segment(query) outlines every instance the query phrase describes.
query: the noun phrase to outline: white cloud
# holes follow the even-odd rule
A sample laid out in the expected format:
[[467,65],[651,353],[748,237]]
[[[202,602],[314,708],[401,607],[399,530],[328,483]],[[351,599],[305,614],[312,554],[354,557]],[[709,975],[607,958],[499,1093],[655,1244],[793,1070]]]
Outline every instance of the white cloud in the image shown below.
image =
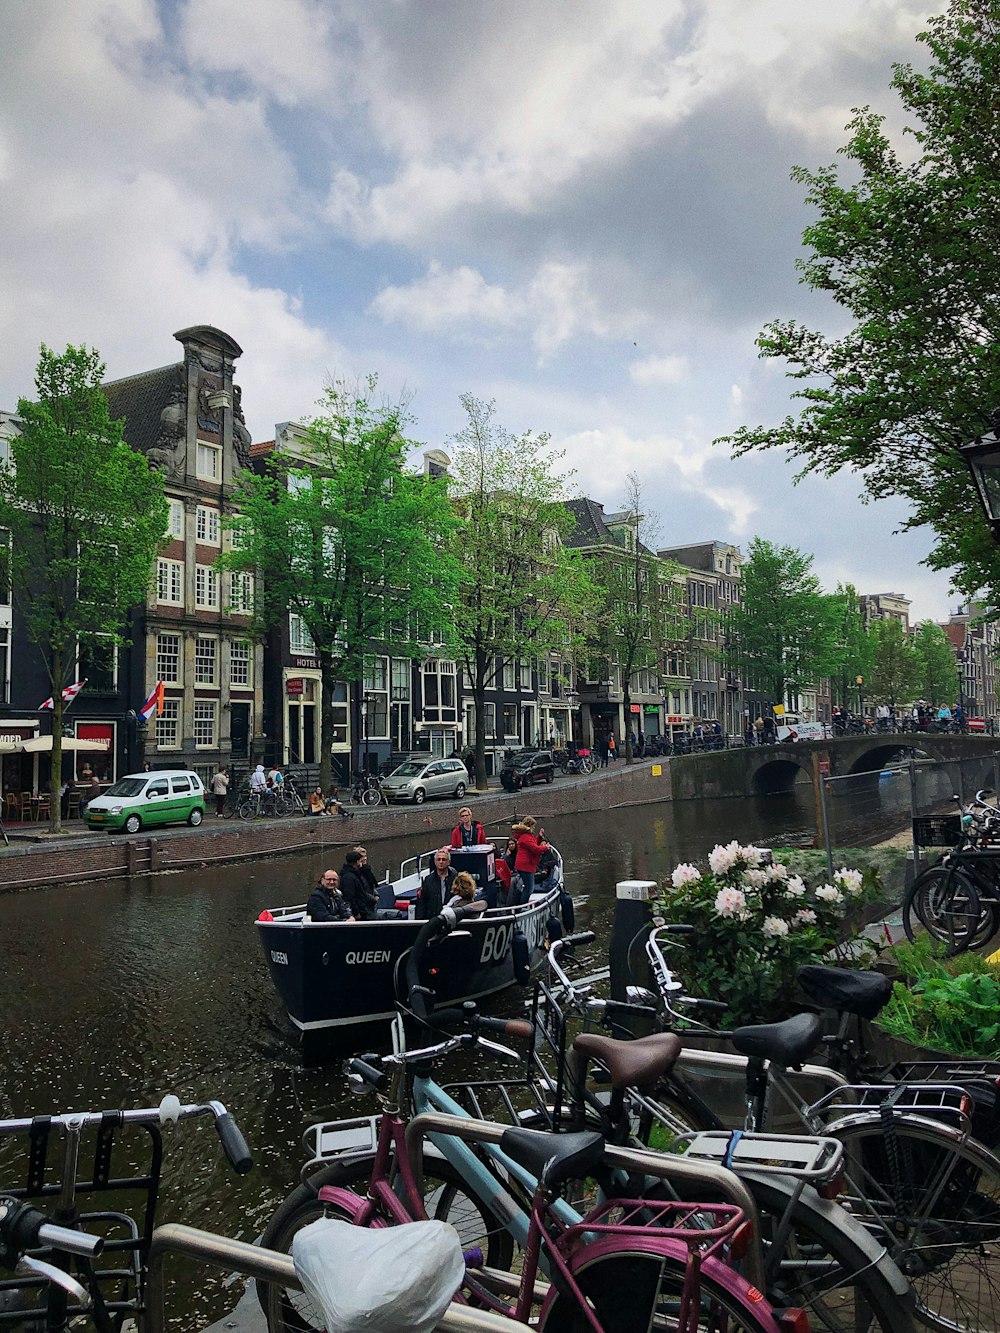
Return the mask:
[[629,377],[632,382],[641,385],[676,384],[687,378],[689,373],[689,361],[685,356],[671,355],[658,356],[652,355],[632,363],[629,367]]

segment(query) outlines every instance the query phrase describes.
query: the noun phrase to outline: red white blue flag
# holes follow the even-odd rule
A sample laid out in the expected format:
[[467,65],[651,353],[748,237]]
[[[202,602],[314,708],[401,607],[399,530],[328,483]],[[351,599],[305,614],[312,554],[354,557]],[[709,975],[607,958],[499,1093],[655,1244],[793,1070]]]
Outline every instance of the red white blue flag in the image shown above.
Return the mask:
[[137,711],[139,715],[148,722],[154,714],[158,716],[162,715],[164,704],[164,684],[161,679],[156,684],[146,700]]

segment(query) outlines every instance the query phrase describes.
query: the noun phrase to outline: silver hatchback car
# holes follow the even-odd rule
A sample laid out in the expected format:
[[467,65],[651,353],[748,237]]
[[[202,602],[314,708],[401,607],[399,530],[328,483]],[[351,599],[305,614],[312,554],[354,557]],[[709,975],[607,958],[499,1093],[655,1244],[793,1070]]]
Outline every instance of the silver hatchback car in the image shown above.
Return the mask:
[[390,801],[410,801],[419,805],[429,796],[453,796],[460,799],[465,795],[468,783],[468,773],[462,761],[456,758],[443,759],[409,760],[400,765],[388,776],[381,780],[382,791]]

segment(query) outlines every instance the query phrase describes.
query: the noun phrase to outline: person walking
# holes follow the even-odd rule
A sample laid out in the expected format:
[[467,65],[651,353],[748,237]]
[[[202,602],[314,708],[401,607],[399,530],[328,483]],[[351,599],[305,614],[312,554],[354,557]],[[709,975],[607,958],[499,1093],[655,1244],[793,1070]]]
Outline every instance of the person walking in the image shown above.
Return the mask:
[[617,747],[613,731],[608,733],[608,757],[614,763],[617,759]]
[[220,764],[211,781],[211,789],[216,801],[216,817],[222,817],[224,806],[230,783],[230,778],[224,766]]

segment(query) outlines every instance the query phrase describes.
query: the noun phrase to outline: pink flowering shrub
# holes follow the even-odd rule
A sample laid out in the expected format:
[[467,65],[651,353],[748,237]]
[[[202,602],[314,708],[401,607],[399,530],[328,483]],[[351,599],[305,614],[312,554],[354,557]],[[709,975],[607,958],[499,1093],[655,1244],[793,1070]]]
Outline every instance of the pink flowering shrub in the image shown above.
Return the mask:
[[707,871],[688,863],[676,866],[654,906],[654,917],[695,927],[692,935],[679,938],[669,960],[691,995],[724,1001],[729,1008],[722,1027],[778,1021],[802,1009],[794,979],[799,965],[834,961],[840,965],[867,966],[874,955],[854,941],[849,951],[842,946],[854,935],[858,907],[878,892],[877,874],[840,868],[829,882],[809,887],[803,877],[785,864],[768,864],[759,849],[734,842],[716,846],[709,855]]

